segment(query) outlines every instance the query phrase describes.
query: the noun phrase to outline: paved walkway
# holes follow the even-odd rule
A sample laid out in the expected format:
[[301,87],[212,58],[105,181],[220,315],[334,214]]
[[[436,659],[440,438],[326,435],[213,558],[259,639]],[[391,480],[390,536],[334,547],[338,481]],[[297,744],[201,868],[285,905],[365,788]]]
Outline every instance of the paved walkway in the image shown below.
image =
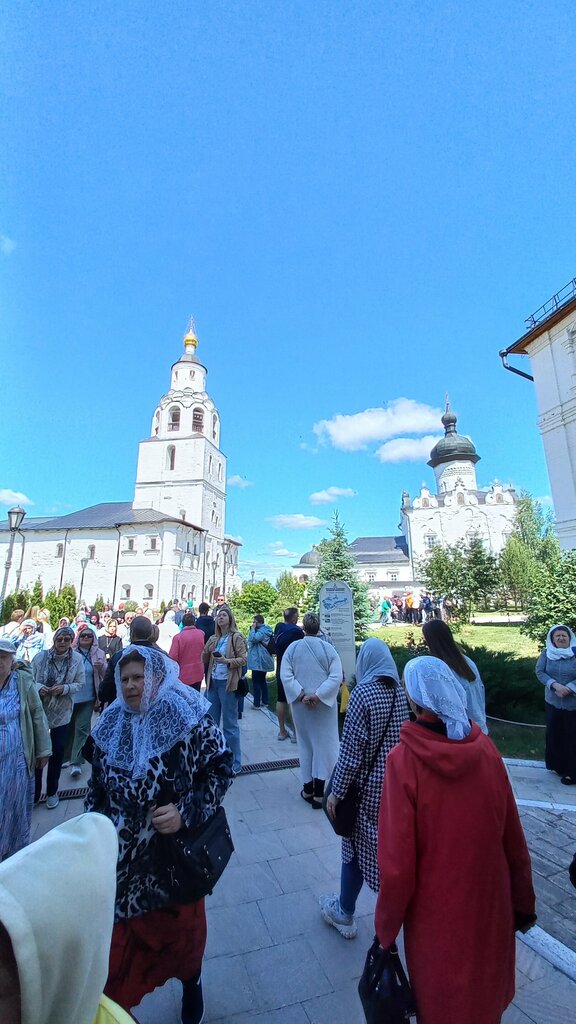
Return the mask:
[[[339,889],[340,845],[322,813],[314,811],[299,798],[300,782],[297,768],[238,776],[225,799],[236,851],[213,896],[207,899],[208,939],[203,975],[208,1024],[364,1024],[356,989],[365,953],[373,936],[374,896],[365,887],[358,902],[358,939],[347,942],[321,920],[317,903],[318,894]],[[565,872],[575,847],[576,795],[543,769],[522,762],[509,768],[533,855],[540,927],[517,943],[517,995],[503,1019],[504,1024],[574,1024],[576,996],[576,956],[556,940],[576,948],[576,891],[570,885]],[[254,711],[247,700],[242,726],[242,745],[245,764],[296,756],[297,748],[288,742],[277,742],[275,725],[264,713]],[[180,984],[171,982],[144,999],[134,1013],[140,1024],[179,1024]],[[52,813],[42,806],[34,812],[35,838],[61,820],[81,811],[81,801],[64,801]],[[549,962],[559,963],[564,952],[561,972]]]

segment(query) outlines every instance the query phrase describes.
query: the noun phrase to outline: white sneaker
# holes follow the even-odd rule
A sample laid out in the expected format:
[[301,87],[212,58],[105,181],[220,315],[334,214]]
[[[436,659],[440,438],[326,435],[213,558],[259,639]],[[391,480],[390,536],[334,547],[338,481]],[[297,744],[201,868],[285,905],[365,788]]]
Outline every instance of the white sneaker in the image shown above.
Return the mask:
[[80,766],[76,765],[73,765],[70,771],[70,777],[73,778],[78,778],[82,775],[82,770]]
[[339,896],[336,894],[320,895],[319,902],[322,916],[325,922],[333,926],[345,939],[352,939],[356,937],[357,933],[357,927],[353,916],[344,914],[340,906]]
[[59,797],[56,793],[55,795],[48,796],[46,800],[46,805],[48,809],[52,809],[56,808],[59,804]]

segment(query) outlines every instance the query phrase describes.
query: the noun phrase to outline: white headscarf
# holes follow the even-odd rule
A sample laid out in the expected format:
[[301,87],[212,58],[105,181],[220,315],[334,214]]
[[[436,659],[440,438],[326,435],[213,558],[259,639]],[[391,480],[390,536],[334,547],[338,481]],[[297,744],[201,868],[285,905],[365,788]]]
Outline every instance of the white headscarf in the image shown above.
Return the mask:
[[[178,677],[178,664],[158,650],[131,644],[124,651],[115,668],[117,698],[103,713],[92,734],[97,744],[106,753],[109,765],[128,771],[133,779],[144,778],[151,759],[168,751],[177,743],[185,739],[210,709],[210,703],[194,689],[181,683]],[[137,652],[145,661],[142,699],[138,711],[130,708],[123,697],[120,679],[121,666],[129,654]]]
[[[108,974],[110,942],[113,928],[118,840],[115,827],[109,819],[97,813],[87,813],[66,821],[0,864],[0,921],[8,933],[17,965],[21,996],[21,1023],[55,1022],[59,1024],[92,1024]],[[58,916],[58,927],[53,926],[55,911]]]
[[356,681],[358,685],[384,676],[399,682],[399,674],[395,663],[387,644],[375,636],[366,640],[361,646],[356,663]]
[[466,706],[466,692],[451,669],[440,659],[430,656],[422,656],[409,661],[404,670],[404,679],[407,691],[411,699],[420,707],[434,712],[446,726],[449,739],[462,740],[469,734],[471,729]]
[[[574,652],[573,648],[576,647],[576,637],[570,628],[565,625],[557,624],[552,627],[547,634],[546,645],[546,655],[549,660],[563,660],[574,656]],[[563,649],[555,647],[552,640],[552,635],[558,628],[569,634],[570,638],[570,644],[568,648]]]

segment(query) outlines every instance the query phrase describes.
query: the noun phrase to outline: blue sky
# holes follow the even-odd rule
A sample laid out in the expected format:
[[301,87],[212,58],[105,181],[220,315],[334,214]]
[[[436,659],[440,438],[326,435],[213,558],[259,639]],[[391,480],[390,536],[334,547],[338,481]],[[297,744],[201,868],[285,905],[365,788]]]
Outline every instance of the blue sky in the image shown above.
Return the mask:
[[395,533],[401,492],[434,480],[423,454],[446,393],[480,453],[479,484],[498,478],[541,496],[550,493],[531,384],[502,371],[497,352],[524,332],[524,318],[574,276],[574,197],[576,189],[572,123],[575,100],[573,4],[405,2],[104,2],[3,5],[0,242],[3,441],[0,457],[0,500],[24,493],[30,514],[61,513],[102,501],[132,498],[138,440],[147,435],[156,401],[165,392],[190,314],[194,313],[210,391],[219,409],[229,476],[249,485],[229,487],[227,532],[243,538],[244,573],[273,578],[298,555],[320,539],[334,508],[338,506],[350,536]]

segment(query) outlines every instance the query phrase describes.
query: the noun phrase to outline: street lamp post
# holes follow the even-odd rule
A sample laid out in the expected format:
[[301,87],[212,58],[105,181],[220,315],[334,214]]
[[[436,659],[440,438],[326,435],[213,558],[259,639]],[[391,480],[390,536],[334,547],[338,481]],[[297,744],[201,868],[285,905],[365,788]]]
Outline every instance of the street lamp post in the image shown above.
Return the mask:
[[87,557],[83,557],[80,562],[82,570],[81,578],[80,589],[78,600],[78,606],[80,607],[82,596],[84,581],[84,577],[86,568],[88,564],[89,559]]
[[215,600],[216,580],[216,574],[218,563],[217,559],[214,559],[212,562],[213,577],[212,592],[212,600]]
[[8,516],[10,536],[7,558],[5,564],[5,570],[1,593],[0,594],[0,614],[1,614],[5,598],[12,558],[15,539],[16,534],[20,528],[25,515],[25,510],[18,506],[8,510]]
[[223,556],[223,588],[222,592],[224,597],[226,594],[226,571],[227,559],[231,546],[231,542],[228,540],[223,540],[222,544]]

